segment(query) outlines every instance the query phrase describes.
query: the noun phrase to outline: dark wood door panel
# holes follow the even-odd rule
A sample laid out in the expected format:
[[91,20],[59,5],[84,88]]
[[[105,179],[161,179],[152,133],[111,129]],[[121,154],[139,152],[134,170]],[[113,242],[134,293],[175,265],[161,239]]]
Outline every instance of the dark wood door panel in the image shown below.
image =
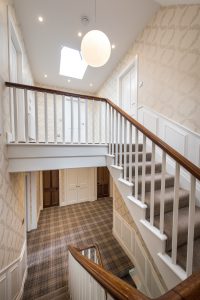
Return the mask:
[[43,171],[43,206],[45,207],[58,206],[59,204],[59,171],[57,170],[54,170],[50,171]]
[[109,195],[109,172],[107,168],[108,167],[101,167],[97,168],[97,197],[99,198],[104,197],[108,197]]

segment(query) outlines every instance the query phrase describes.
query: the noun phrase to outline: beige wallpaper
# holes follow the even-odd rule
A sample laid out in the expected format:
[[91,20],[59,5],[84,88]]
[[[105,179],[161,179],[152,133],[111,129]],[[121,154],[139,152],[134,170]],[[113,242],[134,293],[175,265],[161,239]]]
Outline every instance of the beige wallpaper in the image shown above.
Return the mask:
[[133,228],[137,237],[140,241],[147,255],[149,260],[154,268],[154,269],[161,281],[164,287],[165,285],[165,284],[161,276],[159,271],[156,266],[146,246],[144,241],[141,236],[139,231],[138,230],[136,225],[133,220],[123,199],[120,193],[115,184],[113,184],[113,209]]
[[200,5],[195,5],[187,6],[176,6],[162,7],[157,13],[133,45],[124,58],[119,64],[110,77],[104,84],[98,93],[98,95],[109,98],[118,103],[117,86],[117,80],[119,75],[130,63],[137,53],[139,57],[139,80],[144,82],[143,86],[139,90],[138,104],[147,106],[178,122],[196,132],[200,133],[200,124],[199,120],[200,114]]
[[[23,225],[24,213],[24,174],[8,174],[8,165],[6,143],[6,132],[9,131],[9,98],[8,89],[5,89],[4,82],[9,79],[8,64],[8,38],[7,15],[7,0],[0,0],[0,68],[0,119],[3,126],[3,134],[0,134],[0,270],[7,266],[19,257],[25,238],[25,222]],[[22,38],[21,40],[21,44],[23,51],[23,82],[31,83],[32,79],[25,54]],[[20,33],[14,16],[14,12],[10,9],[10,12],[14,21],[20,38]]]

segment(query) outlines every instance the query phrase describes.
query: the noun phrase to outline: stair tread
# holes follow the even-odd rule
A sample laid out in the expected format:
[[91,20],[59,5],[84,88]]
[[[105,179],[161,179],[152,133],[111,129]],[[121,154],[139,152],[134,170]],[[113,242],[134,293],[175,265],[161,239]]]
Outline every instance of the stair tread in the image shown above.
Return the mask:
[[[167,187],[165,190],[164,197],[165,209],[165,213],[166,213],[173,210],[174,192],[174,186],[170,187]],[[187,206],[189,202],[189,192],[184,189],[180,188],[179,191],[179,208],[181,208]],[[161,194],[161,190],[155,190],[154,195],[154,201],[155,205],[154,210],[154,214],[155,216],[159,214],[160,214],[160,208]],[[145,202],[147,205],[148,206],[146,214],[147,218],[149,217],[149,213],[150,207],[149,208],[151,196],[151,192],[147,192],[146,194],[145,192]],[[139,197],[139,200],[141,200],[141,197]]]
[[[178,239],[177,244],[178,242],[178,247],[187,243],[188,223],[188,219],[189,207],[187,206],[180,209],[179,208],[178,217]],[[164,231],[168,238],[167,237],[166,247],[166,251],[170,251],[171,250],[172,236],[173,216],[173,211],[169,211],[171,212],[165,213],[165,220]],[[200,208],[196,206],[195,217],[195,230],[194,234],[196,238],[200,237]],[[155,216],[154,221],[154,225],[158,228],[159,228],[160,218],[160,216]]]
[[[193,261],[193,273],[196,272],[198,272],[200,269],[200,238],[199,238],[195,240],[194,239],[194,244]],[[181,266],[184,270],[186,270],[186,266],[187,250],[187,244],[185,244],[183,245],[178,247],[177,254],[177,264]],[[169,251],[168,254],[171,255],[171,251]]]

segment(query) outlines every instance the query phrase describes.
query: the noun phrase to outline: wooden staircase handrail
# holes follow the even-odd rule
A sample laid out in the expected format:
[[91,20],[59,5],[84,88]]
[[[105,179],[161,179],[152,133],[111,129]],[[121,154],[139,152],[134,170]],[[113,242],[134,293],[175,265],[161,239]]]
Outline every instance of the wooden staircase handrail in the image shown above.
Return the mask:
[[[81,250],[83,250],[70,245],[68,249],[74,258],[105,290],[108,293],[112,296],[117,300],[150,300],[150,298],[146,296],[136,289],[121,279],[117,277],[110,272],[106,270],[102,267],[96,264],[80,253]],[[163,295],[155,299],[156,300],[200,300],[200,272],[195,274],[194,274]]]
[[154,143],[164,151],[172,158],[188,171],[191,174],[197,179],[200,180],[200,168],[194,164],[173,148],[166,143],[161,139],[145,127],[133,118],[123,110],[117,105],[110,100],[105,98],[102,98],[94,96],[84,95],[57,90],[44,88],[40,87],[21,84],[8,82],[4,82],[7,87],[13,87],[21,89],[25,89],[39,92],[48,93],[67,96],[72,97],[87,99],[89,100],[104,101],[110,105],[112,107],[141,132]]

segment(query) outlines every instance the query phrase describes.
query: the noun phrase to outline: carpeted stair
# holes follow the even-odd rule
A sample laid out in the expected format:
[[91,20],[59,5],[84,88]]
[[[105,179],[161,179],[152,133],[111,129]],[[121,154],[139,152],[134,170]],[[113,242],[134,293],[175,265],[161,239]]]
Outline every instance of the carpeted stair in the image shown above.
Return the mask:
[[[179,192],[178,235],[178,239],[177,262],[183,269],[186,269],[187,246],[188,226],[189,204],[189,192],[180,187]],[[165,210],[164,227],[164,231],[167,236],[166,248],[166,252],[171,256],[172,244],[172,237],[173,215],[174,189],[174,184],[175,180],[174,176],[166,173],[165,178]],[[154,226],[159,229],[160,217],[161,184],[162,172],[162,164],[155,162],[155,187],[154,204]],[[196,207],[195,219],[194,246],[194,250],[193,271],[196,271],[200,269],[200,208]],[[152,155],[149,151],[147,154],[146,152],[145,175],[145,203],[147,204],[146,215],[146,219],[149,220],[150,216],[151,181],[151,159]],[[142,151],[143,147],[142,144],[139,144],[138,165],[138,197],[141,201],[142,175],[142,165],[143,155]],[[135,183],[135,145],[133,145],[132,150],[132,182]],[[129,145],[127,145],[126,160],[126,175],[128,181],[129,169]],[[122,166],[124,169],[124,161],[125,163],[124,152],[122,155]],[[118,151],[118,163],[120,160],[120,155]],[[133,196],[135,193],[134,186],[133,188]],[[124,144],[122,148],[124,151]]]

